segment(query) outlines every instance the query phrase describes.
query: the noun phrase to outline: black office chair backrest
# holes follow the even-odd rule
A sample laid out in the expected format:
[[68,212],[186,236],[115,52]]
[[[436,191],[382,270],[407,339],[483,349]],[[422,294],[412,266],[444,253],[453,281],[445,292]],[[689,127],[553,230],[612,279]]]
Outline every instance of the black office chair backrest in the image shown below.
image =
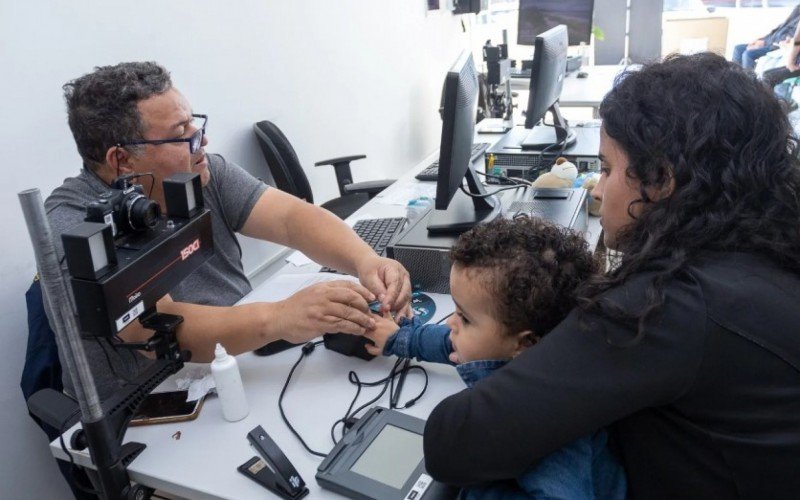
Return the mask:
[[254,129],[259,145],[266,160],[271,173],[277,187],[282,190],[313,204],[313,196],[310,185],[297,156],[295,151],[286,137],[276,125],[269,121],[265,120],[255,123]]

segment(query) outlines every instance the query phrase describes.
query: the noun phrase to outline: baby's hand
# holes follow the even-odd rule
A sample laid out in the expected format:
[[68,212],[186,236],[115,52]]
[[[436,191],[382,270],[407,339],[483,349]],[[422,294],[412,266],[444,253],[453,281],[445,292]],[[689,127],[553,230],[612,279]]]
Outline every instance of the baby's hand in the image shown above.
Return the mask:
[[375,356],[383,355],[383,351],[386,341],[398,330],[398,326],[388,312],[382,316],[372,315],[375,322],[375,327],[364,334],[364,336],[373,341],[375,345],[366,344],[366,350],[371,354]]

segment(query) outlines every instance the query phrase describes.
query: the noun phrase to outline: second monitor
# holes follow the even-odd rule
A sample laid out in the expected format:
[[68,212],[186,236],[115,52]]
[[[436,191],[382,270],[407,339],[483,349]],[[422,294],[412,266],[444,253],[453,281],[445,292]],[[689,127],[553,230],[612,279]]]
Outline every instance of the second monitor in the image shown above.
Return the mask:
[[[566,71],[568,39],[567,28],[563,25],[559,25],[536,37],[532,69],[529,87],[529,96],[526,114],[525,128],[532,130],[519,146],[526,150],[540,150],[544,148],[555,147],[565,148],[573,144],[576,139],[575,133],[570,128],[560,112],[559,101]],[[548,111],[553,115],[553,125],[544,125],[544,118]]]

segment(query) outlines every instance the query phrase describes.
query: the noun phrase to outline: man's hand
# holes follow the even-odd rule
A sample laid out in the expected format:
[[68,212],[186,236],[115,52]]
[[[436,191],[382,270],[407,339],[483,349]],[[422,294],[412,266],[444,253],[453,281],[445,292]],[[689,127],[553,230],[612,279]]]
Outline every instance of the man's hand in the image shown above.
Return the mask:
[[397,311],[396,317],[411,317],[410,301],[411,297],[411,285],[408,271],[396,260],[376,256],[360,261],[357,267],[358,278],[363,285],[379,298],[382,312]]
[[747,45],[747,49],[751,50],[761,48],[765,46],[765,41],[762,39],[758,39],[751,42]]
[[389,313],[384,313],[384,316],[373,315],[375,322],[375,327],[371,330],[367,331],[364,336],[373,341],[375,345],[366,344],[366,351],[375,356],[381,356],[385,345],[388,340],[399,328]]
[[277,303],[276,314],[271,320],[275,322],[282,338],[294,343],[301,343],[325,333],[345,333],[362,335],[376,325],[368,306],[369,301],[375,300],[375,295],[361,285],[348,281],[331,281],[312,285]]

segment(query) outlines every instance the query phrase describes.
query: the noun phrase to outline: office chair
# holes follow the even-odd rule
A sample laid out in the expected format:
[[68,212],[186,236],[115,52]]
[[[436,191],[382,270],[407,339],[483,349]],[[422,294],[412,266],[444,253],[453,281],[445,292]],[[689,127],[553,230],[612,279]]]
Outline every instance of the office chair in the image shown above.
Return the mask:
[[[313,195],[307,177],[291,144],[278,127],[270,121],[264,120],[254,124],[254,131],[271,173],[277,187],[308,202],[313,204]],[[355,155],[316,162],[314,166],[333,165],[335,172],[340,196],[320,205],[344,220],[395,180],[381,180],[353,183],[349,162],[367,157],[363,155]]]

